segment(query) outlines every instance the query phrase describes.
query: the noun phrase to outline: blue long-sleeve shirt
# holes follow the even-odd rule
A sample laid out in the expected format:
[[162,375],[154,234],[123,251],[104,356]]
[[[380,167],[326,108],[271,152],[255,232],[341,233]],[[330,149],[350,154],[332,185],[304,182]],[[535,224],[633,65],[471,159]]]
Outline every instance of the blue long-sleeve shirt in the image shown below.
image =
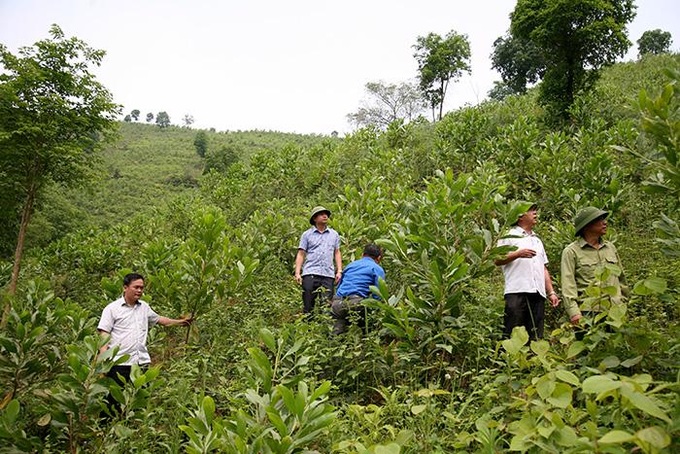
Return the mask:
[[342,297],[346,297],[356,295],[366,298],[370,295],[370,285],[378,285],[379,278],[385,279],[385,273],[382,267],[370,257],[363,257],[351,263],[344,268],[341,280],[337,288],[336,295]]

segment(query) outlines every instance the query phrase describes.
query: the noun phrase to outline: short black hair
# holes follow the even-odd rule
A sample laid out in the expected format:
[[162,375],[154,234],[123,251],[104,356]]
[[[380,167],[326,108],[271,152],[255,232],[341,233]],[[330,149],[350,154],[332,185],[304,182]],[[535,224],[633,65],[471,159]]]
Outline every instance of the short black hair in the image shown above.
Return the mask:
[[128,286],[134,281],[137,280],[142,279],[140,280],[144,281],[144,279],[143,275],[136,273],[130,273],[126,275],[125,274],[123,281],[123,285],[127,287]]
[[364,248],[363,255],[366,256],[376,259],[382,256],[382,250],[380,247],[373,243],[368,243]]

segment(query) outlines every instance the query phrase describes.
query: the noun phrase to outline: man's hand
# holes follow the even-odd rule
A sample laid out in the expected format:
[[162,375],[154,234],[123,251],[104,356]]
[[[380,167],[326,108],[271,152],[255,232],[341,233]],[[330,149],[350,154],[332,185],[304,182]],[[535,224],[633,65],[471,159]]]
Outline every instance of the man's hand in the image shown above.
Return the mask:
[[337,271],[335,277],[335,282],[336,286],[340,281],[342,276],[342,271]]
[[548,296],[548,298],[550,301],[551,305],[553,308],[558,306],[560,302],[559,298],[555,292],[551,292]]
[[294,278],[297,284],[300,285],[302,284],[302,277],[300,273],[298,272],[296,272]]
[[580,314],[576,314],[571,317],[570,322],[574,325],[578,325],[580,320],[582,317],[582,315]]
[[516,251],[515,252],[516,257],[519,258],[531,258],[535,256],[536,255],[536,251],[532,249],[526,248],[524,249],[520,249]]

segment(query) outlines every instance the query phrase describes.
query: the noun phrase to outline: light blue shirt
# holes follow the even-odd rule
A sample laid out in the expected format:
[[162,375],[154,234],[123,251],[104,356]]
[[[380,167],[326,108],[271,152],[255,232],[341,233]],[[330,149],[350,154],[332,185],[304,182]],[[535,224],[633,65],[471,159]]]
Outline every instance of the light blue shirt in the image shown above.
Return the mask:
[[334,256],[335,251],[339,249],[340,241],[339,235],[334,229],[326,228],[322,233],[315,227],[311,227],[302,234],[298,249],[304,250],[306,255],[301,275],[317,275],[327,277],[335,277]]
[[385,273],[382,267],[370,257],[364,257],[351,263],[344,268],[341,281],[336,291],[336,295],[342,297],[348,297],[353,295],[357,295],[366,298],[370,295],[370,286],[373,285],[377,286],[379,278],[385,279]]

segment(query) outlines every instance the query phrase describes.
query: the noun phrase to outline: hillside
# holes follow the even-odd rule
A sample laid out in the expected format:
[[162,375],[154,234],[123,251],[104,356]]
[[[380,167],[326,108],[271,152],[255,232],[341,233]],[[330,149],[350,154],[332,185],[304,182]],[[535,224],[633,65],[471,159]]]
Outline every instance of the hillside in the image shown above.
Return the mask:
[[[34,247],[25,266],[10,325],[0,336],[0,382],[5,383],[0,413],[0,441],[18,451],[295,453],[576,452],[677,452],[680,448],[680,322],[678,203],[677,133],[680,122],[680,55],[665,55],[609,67],[593,92],[578,99],[573,123],[559,130],[545,125],[534,92],[449,113],[439,122],[393,123],[385,132],[366,128],[344,138],[282,136],[274,133],[209,133],[210,149],[239,156],[224,167],[206,174],[193,146],[194,130],[121,124],[121,138],[103,153],[107,176],[94,192],[63,197],[88,212],[90,229],[75,230],[44,247]],[[596,301],[606,301],[608,273],[624,272],[632,291],[624,304],[608,308],[600,323],[584,322],[585,338],[578,340],[562,306],[547,309],[545,339],[529,343],[522,329],[503,339],[503,278],[493,260],[502,256],[496,244],[517,217],[519,199],[537,203],[540,215],[537,230],[546,248],[549,270],[560,293],[560,253],[574,238],[573,214],[589,204],[610,211],[607,238],[616,244],[622,264],[601,269],[587,294]],[[312,207],[321,204],[332,210],[330,225],[340,233],[344,265],[359,257],[366,242],[375,241],[385,248],[386,282],[375,289],[380,299],[370,303],[366,331],[354,326],[344,336],[331,335],[332,321],[324,309],[310,322],[302,318],[300,290],[292,276],[295,253]],[[135,383],[120,393],[121,415],[100,420],[111,362],[96,355],[102,341],[95,331],[104,305],[120,296],[122,277],[131,270],[146,275],[145,299],[162,316],[194,315],[192,328],[154,328],[148,338],[154,367],[134,375]]]
[[[106,228],[125,221],[131,217],[141,215],[150,216],[155,208],[163,207],[178,197],[190,198],[198,195],[199,181],[204,172],[205,160],[198,156],[194,143],[197,131],[192,129],[176,127],[161,128],[149,124],[120,122],[117,140],[105,146],[93,171],[98,176],[89,186],[71,190],[64,190],[55,187],[48,194],[42,209],[38,211],[30,231],[28,242],[29,246],[43,246],[76,230]],[[288,144],[309,145],[323,141],[324,137],[262,131],[215,132],[205,131],[209,155],[221,153],[226,149],[232,150],[238,159],[247,162],[251,155]]]

